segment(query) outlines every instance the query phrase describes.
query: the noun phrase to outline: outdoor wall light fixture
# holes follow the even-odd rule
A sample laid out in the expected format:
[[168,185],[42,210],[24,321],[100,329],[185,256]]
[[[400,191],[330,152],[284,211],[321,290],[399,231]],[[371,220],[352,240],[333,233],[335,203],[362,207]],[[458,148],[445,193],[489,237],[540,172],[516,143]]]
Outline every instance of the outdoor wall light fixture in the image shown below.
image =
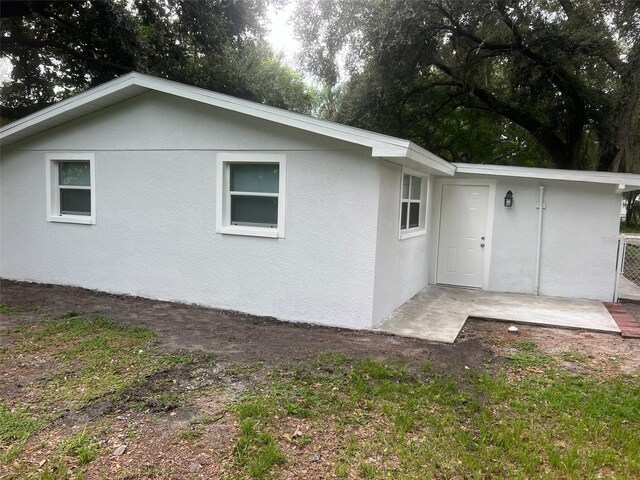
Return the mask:
[[509,190],[504,198],[504,206],[509,208],[512,207],[513,203],[513,194],[511,190]]

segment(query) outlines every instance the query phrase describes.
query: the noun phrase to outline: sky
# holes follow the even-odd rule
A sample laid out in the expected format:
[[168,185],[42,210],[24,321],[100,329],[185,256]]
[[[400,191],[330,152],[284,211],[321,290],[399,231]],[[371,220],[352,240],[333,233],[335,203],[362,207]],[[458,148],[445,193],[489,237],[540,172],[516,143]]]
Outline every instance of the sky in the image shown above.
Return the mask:
[[291,66],[295,67],[295,57],[300,48],[300,43],[294,38],[294,34],[290,19],[295,8],[295,2],[289,2],[283,8],[279,9],[272,5],[268,7],[267,17],[269,25],[266,27],[270,29],[267,39],[274,49],[275,53],[282,53],[285,61]]

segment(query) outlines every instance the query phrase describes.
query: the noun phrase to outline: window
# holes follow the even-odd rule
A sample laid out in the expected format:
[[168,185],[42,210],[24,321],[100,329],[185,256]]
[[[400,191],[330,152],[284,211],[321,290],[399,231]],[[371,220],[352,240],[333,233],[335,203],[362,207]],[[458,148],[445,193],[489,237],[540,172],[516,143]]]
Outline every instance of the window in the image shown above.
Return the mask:
[[424,234],[426,230],[425,226],[426,196],[427,179],[422,175],[414,175],[403,170],[401,191],[400,214],[400,239],[408,238],[419,235]]
[[49,154],[46,159],[47,177],[47,220],[53,222],[79,223],[86,224],[95,224],[95,191],[94,156],[90,154],[66,153],[68,154]]
[[218,154],[217,230],[218,233],[279,238],[284,238],[284,202],[285,156],[272,154]]

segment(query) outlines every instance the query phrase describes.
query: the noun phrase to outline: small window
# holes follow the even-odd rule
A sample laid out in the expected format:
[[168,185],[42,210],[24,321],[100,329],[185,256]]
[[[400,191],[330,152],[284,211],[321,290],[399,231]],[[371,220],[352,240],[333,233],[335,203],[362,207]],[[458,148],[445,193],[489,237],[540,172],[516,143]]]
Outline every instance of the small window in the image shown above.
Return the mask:
[[52,154],[47,156],[47,198],[48,208],[47,217],[48,221],[59,222],[93,224],[95,219],[94,160],[93,155],[87,154],[70,153],[68,154]]
[[230,200],[231,204],[230,219],[232,225],[238,225],[271,228],[277,228],[278,224],[279,167],[279,163],[230,163]]
[[400,239],[408,238],[425,233],[425,214],[426,204],[425,200],[426,182],[426,178],[416,175],[409,174],[403,172],[402,177],[400,220]]
[[89,161],[62,161],[58,163],[58,185],[60,201],[60,215],[80,215],[91,216],[91,196],[90,165]]
[[218,159],[217,229],[218,233],[284,238],[284,180],[285,156],[270,154],[219,154]]

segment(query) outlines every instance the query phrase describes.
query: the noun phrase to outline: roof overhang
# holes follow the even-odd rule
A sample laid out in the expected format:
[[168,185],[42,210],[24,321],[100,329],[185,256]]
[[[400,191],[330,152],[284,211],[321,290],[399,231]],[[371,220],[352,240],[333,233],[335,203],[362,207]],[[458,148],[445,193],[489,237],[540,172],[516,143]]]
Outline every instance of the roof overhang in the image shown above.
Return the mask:
[[407,163],[414,167],[441,175],[454,175],[455,167],[441,158],[407,140],[380,134],[331,122],[203,89],[139,73],[133,72],[64,100],[7,125],[0,130],[0,143],[6,146],[47,130],[150,91],[157,91],[299,129],[354,144],[370,148],[372,157],[384,158],[402,164]]
[[613,185],[617,193],[628,191],[640,190],[640,175],[636,174],[604,172],[598,171],[584,171],[537,168],[494,165],[476,164],[453,163],[456,169],[456,173],[461,174],[486,175],[504,177],[528,178],[532,179],[562,181],[581,182]]

